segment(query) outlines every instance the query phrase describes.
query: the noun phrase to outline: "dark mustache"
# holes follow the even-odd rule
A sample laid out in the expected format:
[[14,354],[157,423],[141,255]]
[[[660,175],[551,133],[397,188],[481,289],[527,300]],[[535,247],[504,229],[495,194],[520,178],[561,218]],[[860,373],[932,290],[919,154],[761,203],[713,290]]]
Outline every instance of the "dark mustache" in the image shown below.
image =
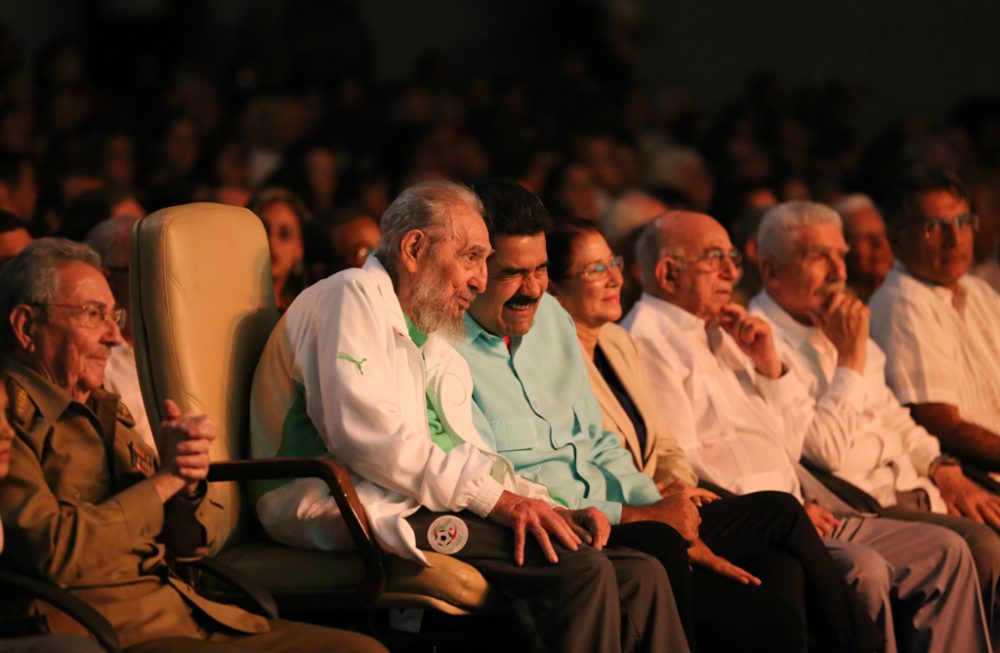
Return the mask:
[[540,296],[536,297],[525,295],[516,295],[510,299],[505,303],[508,305],[532,305],[536,303],[540,300]]

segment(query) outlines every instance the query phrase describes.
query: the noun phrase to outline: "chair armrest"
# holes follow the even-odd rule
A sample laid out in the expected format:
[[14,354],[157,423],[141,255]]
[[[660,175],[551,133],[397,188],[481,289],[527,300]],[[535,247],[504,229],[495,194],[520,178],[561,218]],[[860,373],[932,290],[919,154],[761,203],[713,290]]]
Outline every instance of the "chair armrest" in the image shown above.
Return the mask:
[[879,515],[883,512],[880,503],[872,496],[860,488],[826,470],[821,469],[807,462],[803,459],[800,463],[829,490],[852,508],[860,512]]
[[250,599],[264,617],[271,619],[279,618],[278,608],[274,599],[264,588],[252,581],[224,562],[214,558],[201,558],[187,564],[203,573],[213,576],[234,587]]
[[357,494],[347,469],[343,464],[329,456],[319,457],[277,458],[250,460],[236,460],[211,463],[208,479],[211,482],[243,481],[293,478],[316,477],[325,482],[340,511],[352,540],[367,572],[365,586],[359,589],[359,601],[370,601],[385,590],[386,578],[381,549],[371,534],[364,507]]
[[116,631],[100,612],[66,590],[41,580],[5,570],[0,570],[0,585],[11,586],[24,591],[57,608],[84,626],[109,653],[118,653],[120,646]]

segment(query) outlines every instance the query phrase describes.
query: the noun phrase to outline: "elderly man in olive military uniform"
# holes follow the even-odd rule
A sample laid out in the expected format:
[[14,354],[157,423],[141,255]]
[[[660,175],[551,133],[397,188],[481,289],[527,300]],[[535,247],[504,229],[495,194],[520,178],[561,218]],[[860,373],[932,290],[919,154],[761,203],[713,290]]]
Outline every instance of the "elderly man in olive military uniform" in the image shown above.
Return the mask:
[[[168,400],[158,439],[159,456],[145,445],[133,429],[131,415],[117,397],[100,389],[110,349],[121,342],[120,326],[124,317],[100,271],[100,260],[88,247],[65,240],[41,239],[10,260],[0,272],[0,311],[7,321],[2,336],[11,392],[8,411],[15,431],[10,473],[0,491],[0,508],[6,533],[5,561],[19,569],[49,577],[95,607],[113,624],[126,651],[339,650],[384,651],[378,643],[359,635],[277,620],[270,622],[238,608],[206,600],[168,570],[165,555],[184,560],[202,555],[212,543],[223,508],[206,482],[210,446],[217,429],[208,417],[183,414]],[[42,614],[53,632],[81,632],[75,623],[42,605],[31,608]]]

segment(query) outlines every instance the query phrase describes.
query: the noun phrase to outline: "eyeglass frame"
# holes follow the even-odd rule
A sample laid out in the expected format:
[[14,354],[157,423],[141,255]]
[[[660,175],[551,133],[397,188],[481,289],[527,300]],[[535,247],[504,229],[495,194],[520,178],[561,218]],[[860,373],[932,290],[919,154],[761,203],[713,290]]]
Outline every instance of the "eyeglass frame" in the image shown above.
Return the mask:
[[728,252],[724,251],[722,247],[712,247],[707,250],[697,257],[692,259],[669,253],[664,253],[661,258],[670,258],[681,262],[687,265],[696,264],[705,261],[709,261],[709,267],[711,272],[717,272],[722,269],[724,260],[728,260],[733,264],[737,271],[741,272],[743,268],[744,257],[742,253],[735,247],[730,248]]
[[597,262],[589,264],[581,271],[570,275],[578,277],[588,282],[599,282],[607,279],[610,274],[612,269],[618,269],[620,275],[624,273],[624,256],[616,255],[603,262]]
[[[938,240],[944,232],[943,230],[946,225],[953,227],[956,233],[967,226],[974,232],[978,229],[979,223],[979,217],[976,213],[971,212],[958,215],[951,218],[939,217],[926,217],[919,223],[921,236],[927,241]],[[937,235],[931,232],[937,227]]]
[[[127,312],[125,308],[116,306],[109,309],[101,302],[90,302],[83,304],[70,304],[50,302],[29,303],[29,305],[39,307],[55,307],[77,309],[77,315],[83,316],[86,328],[99,328],[105,324],[112,323],[120,329],[124,328],[127,322]],[[96,318],[89,311],[96,308],[100,312]]]

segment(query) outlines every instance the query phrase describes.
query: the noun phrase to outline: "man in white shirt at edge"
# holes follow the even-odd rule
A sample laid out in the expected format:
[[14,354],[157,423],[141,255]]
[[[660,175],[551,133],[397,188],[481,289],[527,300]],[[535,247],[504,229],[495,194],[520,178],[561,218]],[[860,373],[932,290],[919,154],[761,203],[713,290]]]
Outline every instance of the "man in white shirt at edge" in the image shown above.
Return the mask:
[[[611,528],[598,509],[567,511],[550,498],[545,488],[515,476],[508,461],[488,451],[472,424],[470,370],[448,341],[462,333],[464,312],[486,283],[486,258],[492,250],[479,199],[466,188],[446,181],[420,183],[403,191],[382,216],[382,243],[361,269],[344,270],[302,291],[274,329],[256,370],[252,391],[251,446],[255,457],[333,454],[348,466],[376,539],[386,551],[428,565],[424,551],[433,550],[462,559],[478,569],[507,596],[525,600],[542,642],[551,650],[638,651],[689,651],[666,573],[656,559],[623,547],[602,550]],[[300,479],[267,487],[257,503],[259,517],[271,537],[288,545],[330,550],[352,548],[339,512],[325,485],[315,479]]]
[[707,215],[679,211],[665,214],[645,228],[637,247],[645,294],[622,322],[636,340],[654,390],[672,414],[672,428],[700,477],[739,494],[760,490],[788,491],[800,499],[831,553],[887,637],[886,651],[895,651],[897,640],[906,651],[991,650],[972,558],[963,540],[948,530],[931,525],[864,517],[854,512],[826,490],[797,463],[802,454],[802,436],[788,419],[811,401],[801,383],[782,365],[769,324],[730,302],[733,286],[739,278],[741,261],[724,228]]
[[[909,406],[915,420],[939,439],[944,450],[990,471],[1000,471],[1000,329],[1000,296],[984,282],[968,274],[972,264],[976,218],[970,207],[969,194],[959,178],[948,172],[915,170],[900,180],[884,206],[889,235],[897,262],[870,302],[872,337],[886,354],[886,380],[902,404]],[[1000,510],[981,503],[968,508],[989,517],[994,526],[1000,526]]]
[[867,492],[885,509],[882,515],[898,519],[925,521],[949,528],[965,538],[975,559],[986,612],[996,633],[995,598],[1000,570],[1000,537],[982,521],[990,512],[975,513],[967,506],[996,504],[997,500],[966,477],[955,459],[941,455],[939,442],[915,422],[885,384],[885,356],[868,334],[869,310],[857,299],[845,294],[847,248],[838,214],[826,206],[808,202],[787,202],[767,212],[757,233],[764,290],[751,301],[750,311],[767,319],[774,328],[782,358],[814,399],[798,416],[806,421],[797,426],[804,434],[803,457],[816,466],[829,471]]

